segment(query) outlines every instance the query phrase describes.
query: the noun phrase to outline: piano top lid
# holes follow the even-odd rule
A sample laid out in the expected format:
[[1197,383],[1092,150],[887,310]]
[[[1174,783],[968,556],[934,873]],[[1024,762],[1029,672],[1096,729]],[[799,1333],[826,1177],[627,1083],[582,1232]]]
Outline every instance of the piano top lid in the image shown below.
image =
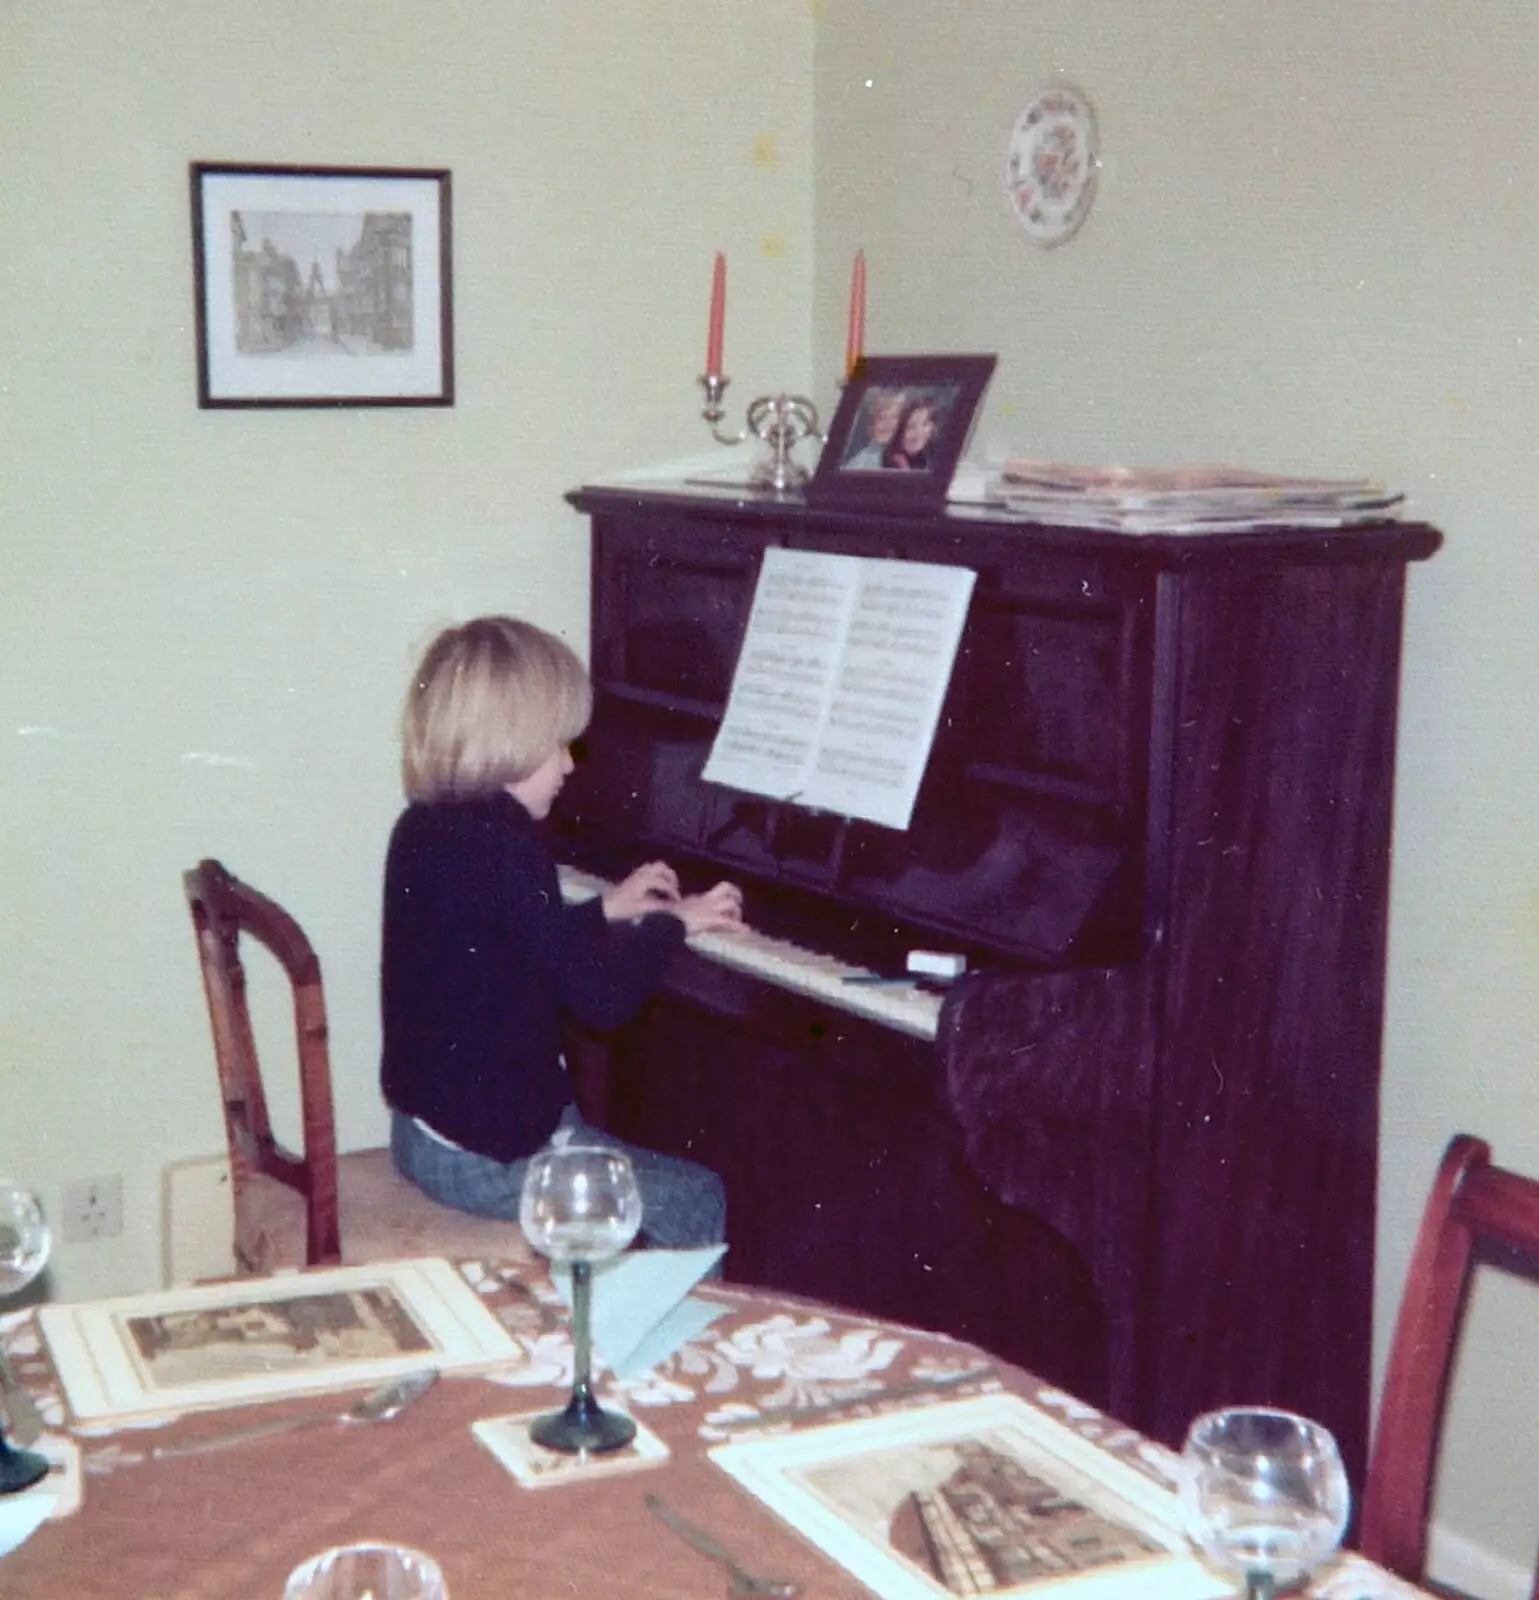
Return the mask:
[[945,537],[1014,533],[1044,548],[1109,556],[1154,570],[1231,564],[1237,559],[1261,557],[1304,565],[1425,561],[1444,543],[1441,531],[1427,523],[1392,519],[1340,525],[1147,533],[1045,523],[1021,515],[1005,506],[952,502],[941,508],[869,507],[811,507],[801,494],[752,489],[740,483],[712,483],[691,478],[591,484],[568,492],[566,500],[584,514],[670,510],[689,515],[729,516],[740,525],[759,524],[825,533],[880,534],[885,529],[912,538],[916,530]]

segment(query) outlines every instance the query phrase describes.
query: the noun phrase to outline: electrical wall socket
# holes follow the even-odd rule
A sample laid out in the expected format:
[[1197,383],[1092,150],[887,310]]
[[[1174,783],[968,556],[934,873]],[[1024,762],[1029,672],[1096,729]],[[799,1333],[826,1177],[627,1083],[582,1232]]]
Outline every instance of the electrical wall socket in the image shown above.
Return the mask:
[[81,1243],[119,1237],[123,1232],[122,1176],[114,1175],[78,1181],[63,1188],[60,1218],[60,1236],[64,1243]]

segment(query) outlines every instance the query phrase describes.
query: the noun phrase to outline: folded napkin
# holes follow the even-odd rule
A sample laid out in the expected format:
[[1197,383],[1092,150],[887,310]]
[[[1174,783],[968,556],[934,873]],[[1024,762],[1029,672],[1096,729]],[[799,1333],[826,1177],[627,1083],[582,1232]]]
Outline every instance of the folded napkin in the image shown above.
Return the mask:
[[0,1557],[22,1545],[54,1510],[58,1500],[58,1492],[50,1478],[45,1478],[37,1485],[22,1491],[0,1496]]
[[[727,1308],[690,1297],[689,1292],[725,1255],[725,1244],[700,1249],[680,1250],[649,1249],[625,1253],[592,1266],[592,1340],[597,1353],[618,1379],[629,1382],[641,1376],[722,1315]],[[552,1270],[553,1283],[565,1303],[571,1305],[571,1270],[560,1265]]]

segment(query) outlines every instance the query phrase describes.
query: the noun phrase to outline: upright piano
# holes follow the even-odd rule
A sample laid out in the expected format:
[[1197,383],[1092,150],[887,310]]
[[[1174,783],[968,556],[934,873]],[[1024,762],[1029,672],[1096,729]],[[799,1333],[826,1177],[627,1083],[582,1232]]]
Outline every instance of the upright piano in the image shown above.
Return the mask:
[[[752,933],[695,940],[646,1014],[613,1037],[569,1041],[587,1111],[624,1138],[709,1164],[724,1177],[730,1213],[727,1275],[954,1334],[1035,1370],[1159,1439],[1178,1445],[1192,1415],[1222,1403],[1270,1403],[1309,1414],[1332,1428],[1359,1480],[1368,1432],[1380,1053],[1397,701],[1406,567],[1439,548],[1436,529],[1400,521],[1327,529],[1143,536],[1041,525],[990,509],[854,510],[682,485],[583,488],[568,498],[591,522],[593,720],[556,824],[568,895],[586,894],[645,859],[668,858],[694,887],[726,877],[743,885]],[[967,566],[977,577],[938,732],[908,830],[900,831],[704,783],[701,773],[723,714],[763,552],[770,546]],[[942,991],[849,979],[900,976],[913,948],[964,955],[968,970]]]

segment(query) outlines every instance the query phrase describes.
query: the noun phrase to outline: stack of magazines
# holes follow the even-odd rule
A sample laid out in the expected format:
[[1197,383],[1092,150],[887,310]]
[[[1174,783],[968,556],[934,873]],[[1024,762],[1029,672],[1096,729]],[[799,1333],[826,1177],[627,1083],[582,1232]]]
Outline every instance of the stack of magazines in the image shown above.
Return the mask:
[[988,476],[981,498],[1036,521],[1136,533],[1197,533],[1311,527],[1330,528],[1397,517],[1404,498],[1367,479],[1313,479],[1260,474],[1227,467],[1132,468],[1116,466],[1086,467],[1046,462],[1012,461]]

